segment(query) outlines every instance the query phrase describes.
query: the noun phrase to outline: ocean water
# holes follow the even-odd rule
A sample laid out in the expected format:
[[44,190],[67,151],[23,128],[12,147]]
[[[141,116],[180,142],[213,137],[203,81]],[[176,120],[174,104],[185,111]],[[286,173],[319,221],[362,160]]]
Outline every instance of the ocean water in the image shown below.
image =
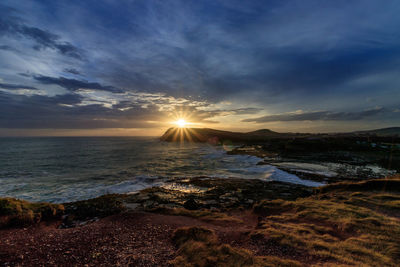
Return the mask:
[[227,155],[224,147],[205,144],[183,144],[162,142],[155,138],[143,137],[64,137],[36,138],[0,138],[0,197],[9,196],[33,201],[66,202],[92,198],[108,193],[124,193],[133,192],[156,185],[162,185],[168,180],[178,177],[210,176],[215,177],[237,177],[251,179],[274,180],[317,186],[322,184],[314,182],[302,180],[296,176],[280,170],[275,167],[267,165],[257,166],[258,158],[244,155]]

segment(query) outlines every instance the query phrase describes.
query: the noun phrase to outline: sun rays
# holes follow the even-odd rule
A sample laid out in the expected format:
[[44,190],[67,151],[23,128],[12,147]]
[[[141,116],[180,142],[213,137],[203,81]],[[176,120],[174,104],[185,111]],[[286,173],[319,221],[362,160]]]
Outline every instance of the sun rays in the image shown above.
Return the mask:
[[197,130],[192,128],[179,127],[175,127],[170,129],[165,133],[164,139],[168,140],[169,139],[174,142],[181,142],[179,143],[188,142],[192,142],[205,141],[205,137],[203,135],[199,134]]
[[194,111],[188,109],[184,107],[178,107],[172,112],[169,115],[173,120],[169,122],[176,127],[182,128],[191,127],[197,124],[199,124],[194,122],[196,119],[193,113]]
[[181,118],[182,119],[178,119],[175,123],[178,127],[182,128],[186,127],[186,126],[188,123],[185,119]]
[[166,138],[170,138],[174,142],[196,142],[205,138],[203,136],[197,132],[196,128],[191,128],[202,124],[196,121],[196,117],[193,110],[186,107],[177,108],[172,112],[170,114],[172,128],[166,132]]

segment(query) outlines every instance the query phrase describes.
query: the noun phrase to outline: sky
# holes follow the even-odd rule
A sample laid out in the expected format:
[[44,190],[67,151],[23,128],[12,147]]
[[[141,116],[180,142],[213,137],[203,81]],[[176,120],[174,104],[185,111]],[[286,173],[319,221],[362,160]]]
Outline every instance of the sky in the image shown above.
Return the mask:
[[190,127],[203,127],[239,131],[248,131],[265,128],[281,132],[340,132],[400,126],[400,1],[355,0],[351,1],[298,0],[257,1],[193,0],[120,0],[63,0],[20,1],[4,0],[0,2],[0,135],[9,136],[40,135],[160,135],[178,119],[184,118]]

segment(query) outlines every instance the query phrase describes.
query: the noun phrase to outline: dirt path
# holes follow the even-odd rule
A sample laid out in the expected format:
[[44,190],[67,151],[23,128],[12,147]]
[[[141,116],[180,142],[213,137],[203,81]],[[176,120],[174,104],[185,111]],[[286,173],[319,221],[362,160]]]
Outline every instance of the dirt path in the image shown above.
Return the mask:
[[58,229],[59,222],[54,222],[50,224],[43,223],[23,229],[12,229],[0,230],[0,266],[136,266],[170,266],[169,261],[175,258],[176,248],[171,241],[174,230],[181,227],[190,226],[202,226],[215,231],[221,243],[227,243],[234,247],[247,249],[259,256],[276,256],[288,259],[297,260],[304,263],[315,263],[320,260],[312,257],[303,251],[298,251],[290,247],[285,247],[275,242],[250,237],[249,233],[257,227],[259,218],[249,210],[233,212],[228,215],[241,219],[243,223],[232,221],[205,221],[191,217],[167,215],[143,212],[128,212],[104,218],[96,222],[83,226],[66,229]]
[[57,229],[57,223],[47,224],[42,224],[23,229],[14,229],[0,230],[0,260],[1,266],[40,266],[44,265],[73,266],[169,266],[168,261],[172,259],[176,250],[171,241],[172,234],[175,229],[186,226],[202,226],[212,229],[218,233],[223,242],[239,244],[244,232],[251,230],[256,222],[254,218],[247,214],[243,214],[244,224],[239,224],[232,222],[207,222],[189,217],[165,215],[150,213],[131,212],[108,217],[84,226],[67,229]]

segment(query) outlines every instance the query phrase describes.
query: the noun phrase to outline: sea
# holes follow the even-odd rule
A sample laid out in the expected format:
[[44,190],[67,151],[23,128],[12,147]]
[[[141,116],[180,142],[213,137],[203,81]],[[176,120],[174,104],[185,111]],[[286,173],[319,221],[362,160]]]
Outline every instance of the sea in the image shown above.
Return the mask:
[[0,197],[13,197],[33,201],[43,201],[55,203],[61,203],[87,199],[110,193],[130,193],[153,186],[161,186],[175,178],[205,176],[230,179],[234,178],[257,179],[268,181],[281,181],[320,187],[321,183],[305,180],[269,165],[256,165],[261,160],[255,156],[239,155],[228,155],[227,151],[233,148],[228,146],[217,146],[200,143],[167,143],[153,137],[27,137],[1,137],[0,142]]

